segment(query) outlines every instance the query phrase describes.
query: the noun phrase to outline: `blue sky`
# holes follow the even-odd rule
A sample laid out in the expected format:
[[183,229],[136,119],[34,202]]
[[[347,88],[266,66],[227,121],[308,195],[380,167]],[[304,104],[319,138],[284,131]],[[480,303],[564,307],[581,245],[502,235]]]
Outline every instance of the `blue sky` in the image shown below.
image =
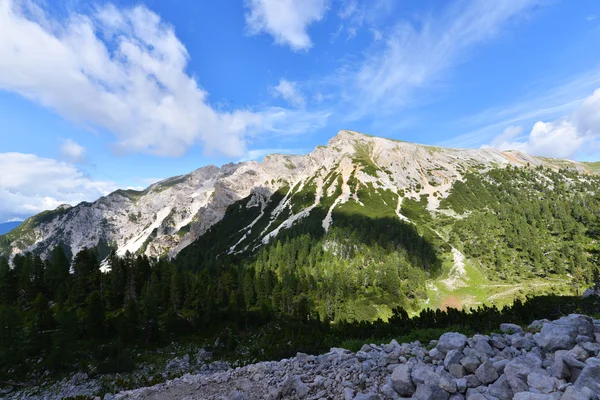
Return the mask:
[[600,105],[600,4],[595,0],[463,0],[237,0],[225,1],[157,0],[116,2],[0,0],[0,221],[23,218],[56,205],[94,199],[120,187],[144,187],[158,179],[186,173],[204,165],[259,158],[271,152],[304,153],[329,140],[339,129],[351,129],[379,136],[434,145],[476,148],[486,146],[526,151],[533,154],[584,160],[600,160]]

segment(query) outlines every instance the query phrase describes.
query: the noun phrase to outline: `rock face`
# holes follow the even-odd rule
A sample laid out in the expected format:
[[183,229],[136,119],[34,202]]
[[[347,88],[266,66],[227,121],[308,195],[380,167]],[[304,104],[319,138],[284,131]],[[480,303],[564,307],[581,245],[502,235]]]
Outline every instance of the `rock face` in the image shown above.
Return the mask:
[[[203,373],[185,376],[158,385],[105,396],[104,400],[127,399],[244,399],[248,400],[269,399],[340,399],[361,400],[413,398],[426,400],[431,399],[473,400],[546,399],[567,400],[600,399],[600,344],[593,339],[556,351],[535,344],[530,348],[517,348],[511,344],[515,338],[529,338],[533,334],[523,332],[512,325],[509,333],[495,334],[491,336],[477,335],[472,338],[456,333],[447,333],[426,347],[419,342],[399,344],[395,340],[385,345],[366,345],[356,354],[348,350],[333,347],[329,353],[316,356],[298,353],[296,357],[275,362],[264,362],[234,369],[202,368]],[[542,329],[546,343],[559,343],[563,346],[572,342],[551,335],[573,336],[569,331],[553,328],[569,322],[571,327],[586,338],[590,327],[599,331],[600,321],[580,315],[571,315],[552,322],[538,321],[532,325]],[[504,345],[492,347],[492,353],[477,350],[479,341],[493,341]],[[11,393],[8,398],[24,398],[22,393]],[[445,360],[449,355],[453,363],[446,365]],[[564,367],[554,368],[557,361]],[[76,390],[66,392],[76,396]],[[85,385],[94,384],[86,379]],[[437,355],[435,359],[430,356],[432,352]]]
[[[518,166],[544,166],[556,169],[567,166],[586,173],[587,168],[584,164],[563,160],[542,159],[517,152],[503,152],[492,149],[447,149],[395,141],[365,135],[350,131],[340,131],[327,145],[302,156],[270,155],[261,162],[251,161],[225,165],[221,167],[207,166],[188,174],[167,179],[156,183],[142,191],[118,190],[92,203],[82,203],[74,207],[62,206],[30,218],[0,241],[0,255],[12,255],[27,251],[37,252],[44,256],[56,245],[62,245],[74,255],[84,247],[116,248],[121,255],[128,251],[153,256],[168,254],[173,257],[222,219],[228,206],[251,195],[245,207],[262,211],[274,192],[282,190],[286,195],[275,208],[274,221],[289,206],[294,188],[298,192],[306,185],[314,185],[318,194],[341,191],[332,208],[348,201],[351,191],[347,183],[352,173],[362,183],[371,185],[376,189],[390,189],[395,193],[402,191],[405,197],[418,199],[422,194],[427,196],[429,210],[436,209],[455,181],[460,180],[464,172],[474,168],[481,170],[509,165]],[[318,195],[313,205],[303,205],[301,210],[296,210],[269,233],[261,232],[257,244],[267,242],[282,229],[290,226],[294,221],[307,215],[322,196]],[[322,222],[326,230],[331,223],[331,213]],[[331,173],[341,176],[341,180],[326,181]]]

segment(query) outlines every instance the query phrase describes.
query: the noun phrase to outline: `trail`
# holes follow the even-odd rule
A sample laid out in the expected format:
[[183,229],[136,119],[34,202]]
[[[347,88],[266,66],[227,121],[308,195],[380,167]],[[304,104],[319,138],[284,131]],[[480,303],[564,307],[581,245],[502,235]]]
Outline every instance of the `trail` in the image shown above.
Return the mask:
[[452,246],[453,260],[454,264],[448,274],[448,278],[440,281],[445,284],[450,291],[454,290],[458,288],[467,286],[466,280],[468,280],[464,262],[465,256],[458,250]]

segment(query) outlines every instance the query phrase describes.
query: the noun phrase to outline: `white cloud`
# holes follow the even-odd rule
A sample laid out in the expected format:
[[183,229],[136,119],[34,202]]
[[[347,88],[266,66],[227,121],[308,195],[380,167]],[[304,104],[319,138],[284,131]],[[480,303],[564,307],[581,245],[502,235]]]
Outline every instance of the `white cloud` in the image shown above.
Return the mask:
[[318,111],[293,110],[277,107],[272,107],[264,111],[262,121],[264,129],[274,134],[281,135],[293,135],[306,134],[326,126],[328,118],[333,114],[328,110]]
[[92,201],[117,189],[113,182],[96,181],[91,179],[71,164],[29,154],[17,153],[0,153],[0,171],[10,171],[10,173],[0,173],[0,220],[24,218],[48,209],[53,209],[62,204],[69,204],[74,205],[82,201]]
[[580,153],[592,154],[600,149],[600,104],[600,89],[596,89],[594,93],[585,99],[578,108],[568,115],[549,122],[537,121],[526,137],[513,140],[514,136],[506,138],[506,132],[494,139],[491,145],[503,149],[517,149],[531,154],[538,155],[565,158],[571,158]]
[[490,147],[494,148],[503,149],[509,149],[510,145],[509,144],[518,136],[523,132],[523,128],[520,126],[510,126],[504,129],[502,134],[498,135],[490,144]]
[[265,156],[273,154],[302,154],[307,153],[307,149],[298,149],[276,148],[266,148],[264,149],[258,149],[248,150],[244,157],[241,158],[238,162],[253,160],[262,160]]
[[249,10],[246,14],[246,22],[249,32],[254,35],[264,32],[272,36],[278,45],[287,45],[295,51],[307,50],[312,47],[312,42],[307,32],[308,25],[321,20],[327,12],[328,0],[246,0],[246,6]]
[[279,84],[272,88],[274,98],[275,97],[280,97],[287,101],[294,106],[303,108],[305,105],[305,99],[298,89],[296,82],[292,82],[285,79],[280,79]]
[[334,35],[334,39],[339,35],[341,30],[345,29],[347,36],[346,40],[350,40],[357,36],[359,32],[364,26],[368,26],[373,36],[374,41],[381,40],[381,34],[379,30],[383,21],[389,17],[397,3],[393,0],[338,0],[340,4],[337,16],[345,23],[340,26],[340,30]]
[[81,163],[85,161],[85,148],[77,143],[71,139],[63,139],[60,147],[61,154],[68,160],[74,163]]
[[600,69],[596,67],[576,77],[561,81],[556,78],[537,83],[526,97],[511,101],[510,105],[490,108],[479,113],[457,121],[461,129],[469,132],[437,144],[444,146],[457,147],[471,147],[478,146],[482,143],[489,143],[500,130],[514,125],[523,126],[532,126],[538,120],[556,120],[580,106],[585,100],[600,84]]
[[[351,64],[341,69],[336,78],[338,86],[343,88],[346,101],[356,104],[357,108],[351,117],[359,118],[367,114],[388,114],[397,112],[398,108],[417,101],[414,95],[414,89],[430,87],[443,76],[443,73],[461,60],[466,51],[496,35],[504,25],[536,4],[537,0],[518,0],[513,1],[460,1],[446,7],[442,13],[413,22],[406,20],[397,23],[390,32],[382,32],[381,45],[375,45],[360,63]],[[362,99],[357,103],[356,98]]]
[[[227,156],[239,156],[244,154],[248,133],[265,132],[264,123],[273,118],[269,110],[220,112],[211,107],[207,100],[208,95],[186,71],[189,55],[185,47],[176,36],[173,27],[163,22],[158,15],[141,6],[129,9],[119,9],[112,5],[101,6],[90,15],[72,13],[64,20],[55,19],[33,3],[25,0],[0,0],[0,89],[15,92],[50,109],[71,120],[107,129],[116,136],[115,149],[121,152],[139,152],[162,156],[180,156],[196,144],[201,144],[206,152],[219,152]],[[300,7],[301,20],[309,21],[312,14],[305,10],[316,9],[317,2],[312,1],[308,6]]]

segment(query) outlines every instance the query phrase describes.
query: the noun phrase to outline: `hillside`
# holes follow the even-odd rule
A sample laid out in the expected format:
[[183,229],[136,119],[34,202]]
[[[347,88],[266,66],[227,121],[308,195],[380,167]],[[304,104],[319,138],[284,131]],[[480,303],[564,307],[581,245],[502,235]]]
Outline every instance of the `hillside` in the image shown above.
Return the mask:
[[[217,288],[224,276],[235,276],[238,284],[253,288],[245,300],[248,307],[268,303],[268,307],[287,314],[310,313],[329,320],[359,320],[388,319],[397,305],[415,313],[424,308],[469,307],[484,304],[502,305],[531,293],[573,293],[591,281],[597,261],[600,204],[597,189],[600,181],[591,164],[530,156],[519,152],[488,149],[449,149],[400,142],[342,130],[326,145],[305,156],[267,155],[264,161],[205,167],[188,174],[158,182],[141,192],[119,190],[93,203],[62,207],[33,216],[8,235],[0,237],[0,250],[7,256],[29,251],[46,258],[54,247],[61,247],[69,259],[86,247],[96,247],[102,260],[114,249],[116,255],[173,256],[175,264],[190,274],[208,270]],[[105,258],[104,269],[115,266],[114,258]],[[240,275],[237,266],[246,266]]]
[[[318,206],[328,211],[321,222],[326,229],[331,223],[331,213],[336,210],[352,212],[354,204],[361,204],[366,190],[379,197],[389,195],[385,210],[371,209],[371,213],[382,211],[385,215],[403,217],[400,210],[403,199],[418,199],[425,194],[427,198],[427,210],[438,209],[440,199],[446,197],[453,183],[470,171],[508,166],[544,166],[554,169],[569,167],[582,172],[593,171],[593,165],[533,157],[519,152],[502,152],[492,149],[448,149],[394,141],[341,130],[327,145],[303,156],[270,155],[261,163],[252,161],[226,165],[222,167],[207,166],[188,174],[163,180],[142,191],[119,190],[92,203],[82,203],[73,207],[65,205],[30,218],[0,241],[0,254],[8,255],[29,250],[46,256],[51,248],[59,244],[72,256],[85,247],[115,248],[121,256],[127,252],[157,256],[167,254],[174,256],[199,237],[211,226],[221,219],[230,204],[252,195],[252,203],[265,203],[274,193],[281,197],[274,214],[285,228]],[[266,242],[282,229],[271,224],[253,243]],[[239,251],[250,245],[247,240],[234,245],[233,251]]]

